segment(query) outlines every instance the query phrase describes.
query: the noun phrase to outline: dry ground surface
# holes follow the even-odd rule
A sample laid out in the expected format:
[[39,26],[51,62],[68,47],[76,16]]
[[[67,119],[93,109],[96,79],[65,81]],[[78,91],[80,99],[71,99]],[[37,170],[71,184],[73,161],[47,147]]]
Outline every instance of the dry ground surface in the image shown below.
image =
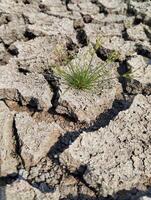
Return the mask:
[[[0,0],[0,200],[151,200],[151,194],[151,0],[73,0],[69,1],[61,0]],[[109,74],[105,82],[101,83],[97,91],[88,92],[80,91],[70,88],[61,80],[57,80],[53,73],[47,74],[50,67],[53,71],[57,65],[66,69],[68,62],[73,62],[77,59],[80,66],[88,61],[84,54],[91,48],[95,48],[95,52],[92,62],[93,67],[106,63],[109,53],[113,51],[120,53],[115,62],[107,65]],[[122,76],[131,70],[133,76],[129,79]],[[56,96],[59,98],[59,104],[55,112],[54,109]],[[98,37],[101,43],[96,50],[95,47]]]

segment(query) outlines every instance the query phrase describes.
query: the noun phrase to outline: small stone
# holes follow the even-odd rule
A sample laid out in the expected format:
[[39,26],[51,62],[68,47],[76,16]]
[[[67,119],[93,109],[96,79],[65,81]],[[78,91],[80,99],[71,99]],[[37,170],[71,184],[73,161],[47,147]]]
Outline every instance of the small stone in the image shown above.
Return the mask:
[[40,176],[40,179],[43,183],[45,180],[45,174],[43,174]]
[[76,19],[78,20],[74,20],[73,25],[74,29],[79,29],[84,28],[84,23],[82,19]]
[[19,174],[22,178],[27,179],[27,178],[29,174],[29,172],[23,169],[20,169],[19,172]]
[[91,16],[92,15],[87,14],[83,16],[83,21],[86,23],[91,23],[93,19]]

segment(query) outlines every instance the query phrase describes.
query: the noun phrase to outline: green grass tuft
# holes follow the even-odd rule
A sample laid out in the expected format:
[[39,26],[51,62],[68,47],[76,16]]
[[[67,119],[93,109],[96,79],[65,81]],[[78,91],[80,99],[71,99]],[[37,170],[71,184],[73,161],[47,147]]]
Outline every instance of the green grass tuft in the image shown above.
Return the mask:
[[[89,60],[89,62],[83,66],[80,64],[80,60],[78,63],[74,63],[70,62],[65,69],[57,69],[57,74],[61,77],[68,87],[70,87],[78,90],[85,91],[95,90],[100,82],[103,81],[106,76],[108,72],[106,66],[108,64],[115,60],[115,56],[116,58],[115,52],[111,53],[113,54],[109,56],[109,58],[105,64],[99,64],[99,65],[94,67],[92,64],[93,59],[95,55],[95,51],[94,49],[90,49],[85,56],[85,59],[83,59],[87,61]],[[89,59],[87,60],[86,57],[88,55],[89,55]]]
[[99,77],[100,79],[100,74],[96,72],[98,72],[98,70],[91,70],[90,68],[84,67],[80,68],[76,67],[74,67],[70,70],[72,71],[68,70],[68,72],[64,72],[61,74],[64,80],[70,88],[71,87],[80,90],[90,90],[96,87]]

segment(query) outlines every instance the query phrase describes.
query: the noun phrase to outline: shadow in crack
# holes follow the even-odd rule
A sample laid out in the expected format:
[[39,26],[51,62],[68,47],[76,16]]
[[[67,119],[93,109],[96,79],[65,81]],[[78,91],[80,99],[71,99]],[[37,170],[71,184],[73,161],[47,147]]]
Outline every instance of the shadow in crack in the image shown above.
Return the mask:
[[115,99],[113,103],[112,108],[107,110],[107,111],[99,115],[96,119],[92,125],[87,128],[86,132],[90,132],[95,131],[106,126],[110,123],[111,120],[115,120],[114,119],[118,114],[121,111],[123,111],[129,108],[133,100],[133,99],[127,101],[126,99],[120,100]]
[[[97,194],[97,192],[95,192],[95,196],[90,196],[82,193],[81,189],[79,187],[79,191],[77,195],[76,196],[70,193],[65,197],[58,199],[61,200],[147,200],[151,199],[151,187],[149,187],[145,190],[140,190],[136,188],[132,188],[131,190],[123,190],[119,191],[112,196],[108,195],[107,197],[103,197],[103,196]],[[2,185],[1,176],[0,178],[0,200],[9,200],[11,199],[6,199],[5,189],[6,183],[3,183]],[[37,189],[44,193],[52,192],[54,191],[41,191],[38,187]]]
[[120,191],[115,194],[114,197],[109,196],[107,197],[101,197],[103,196],[98,197],[94,197],[83,194],[79,194],[78,196],[74,196],[71,194],[69,194],[66,198],[62,198],[59,200],[141,200],[142,198],[140,198],[145,196],[147,198],[143,198],[145,199],[147,199],[151,198],[151,189],[149,189],[146,191],[142,191],[135,188],[133,188],[133,189],[129,191],[125,190]]
[[48,111],[48,113],[54,116],[56,115],[57,116],[62,116],[63,118],[69,122],[72,122],[77,123],[78,121],[78,117],[77,116],[71,108],[70,107],[70,111],[69,108],[66,107],[66,112],[61,113],[59,112],[55,109],[54,110],[52,106]]
[[[59,200],[101,200],[98,198],[92,197],[87,195],[81,194],[77,195],[79,196],[74,196],[71,194],[69,194],[66,198],[62,198]],[[103,200],[103,199],[102,198],[102,200]],[[104,200],[105,200],[105,199],[104,198]],[[108,198],[108,200],[109,200],[109,199]]]
[[125,110],[129,108],[133,100],[134,99],[128,100],[127,101],[124,97],[122,100],[119,100],[115,99],[113,103],[112,108],[107,110],[103,113],[98,116],[95,121],[85,128],[80,128],[80,129],[75,131],[67,132],[62,136],[59,139],[50,150],[48,154],[49,157],[52,158],[57,155],[58,155],[63,152],[63,151],[69,147],[69,145],[75,141],[83,131],[88,132],[96,131],[97,130],[108,125],[110,122],[112,120],[117,116],[119,112]]
[[47,185],[48,184],[44,182],[38,183],[36,182],[32,183],[29,181],[25,179],[20,175],[16,173],[14,173],[9,175],[8,175],[4,177],[0,177],[0,200],[7,200],[6,196],[5,189],[6,186],[11,184],[17,180],[23,180],[27,182],[33,187],[39,190],[43,193],[50,193],[54,192],[55,188]]
[[0,186],[0,200],[6,200],[5,189],[5,187],[4,186]]
[[3,178],[1,176],[0,179],[0,200],[6,200],[5,189],[5,183]]
[[15,173],[11,173],[13,174],[10,174],[6,176],[1,176],[0,179],[0,200],[7,200],[6,197],[5,188],[7,184],[10,184],[14,182],[17,178],[17,174]]

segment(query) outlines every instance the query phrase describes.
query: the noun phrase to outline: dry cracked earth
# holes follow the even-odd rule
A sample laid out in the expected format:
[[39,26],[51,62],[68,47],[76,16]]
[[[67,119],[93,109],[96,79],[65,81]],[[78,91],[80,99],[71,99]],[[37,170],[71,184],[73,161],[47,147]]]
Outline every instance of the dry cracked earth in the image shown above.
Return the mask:
[[[0,200],[151,200],[151,194],[151,0],[74,0],[70,1],[60,0],[0,0]],[[79,59],[80,64],[86,61],[84,54],[90,47],[94,46],[98,35],[101,39],[101,44],[96,51],[92,62],[94,66],[106,62],[109,52],[118,51],[119,55],[118,59],[107,67],[111,77],[101,84],[97,92],[89,93],[74,90],[70,88],[66,91],[66,85],[59,79],[60,84],[53,73],[47,74],[48,70],[60,65],[66,68],[67,60]],[[124,77],[123,75],[131,70],[133,76],[129,79]],[[55,98],[59,98],[59,104],[55,112],[53,108],[56,103]]]

